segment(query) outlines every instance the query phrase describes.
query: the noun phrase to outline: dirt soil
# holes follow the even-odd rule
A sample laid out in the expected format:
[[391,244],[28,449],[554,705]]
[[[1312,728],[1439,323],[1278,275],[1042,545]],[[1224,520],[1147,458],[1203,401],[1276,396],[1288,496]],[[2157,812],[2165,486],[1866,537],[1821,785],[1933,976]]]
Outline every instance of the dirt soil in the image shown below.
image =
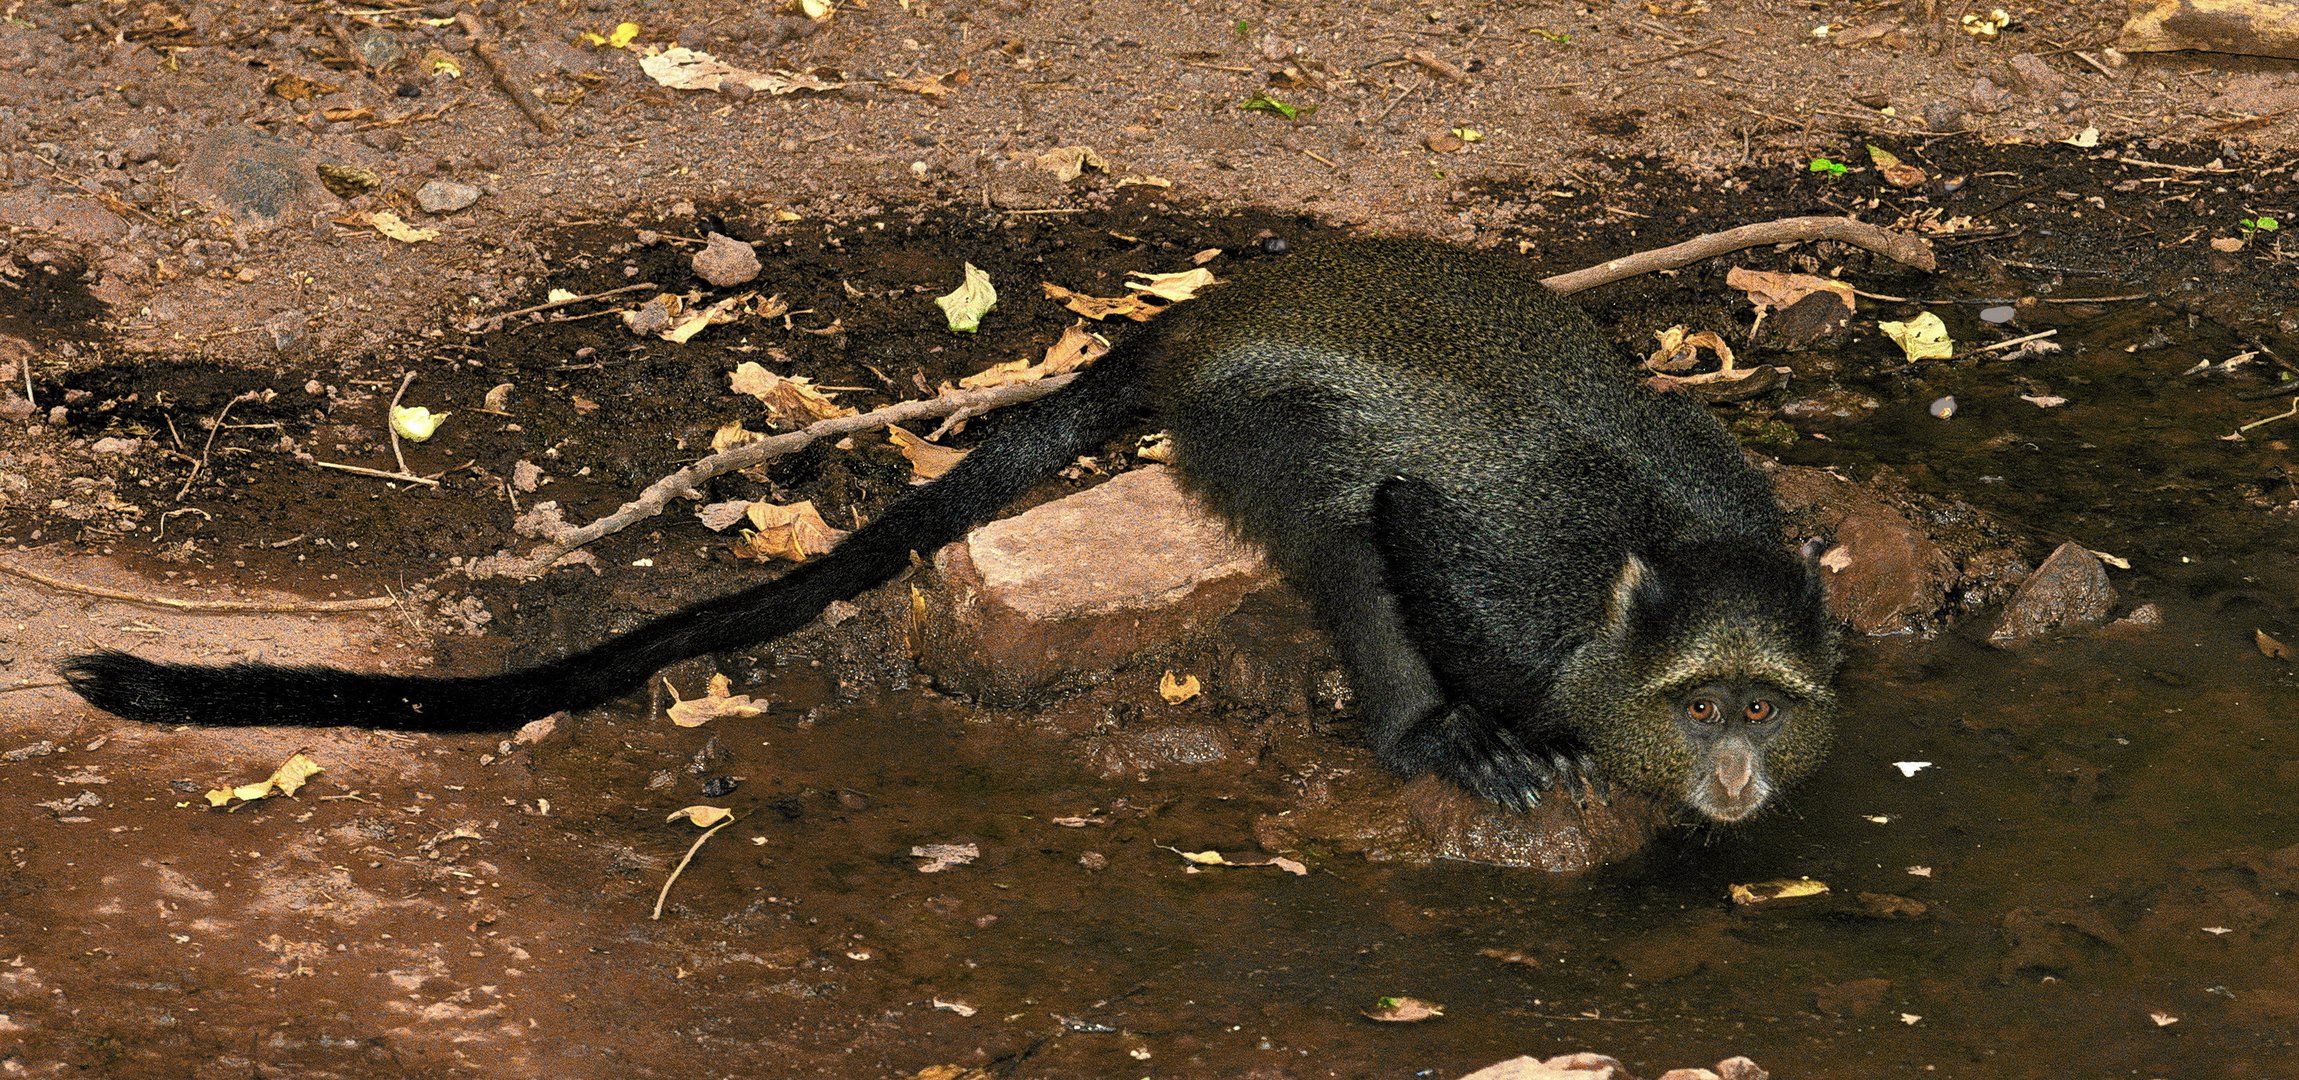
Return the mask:
[[[2250,1076],[2291,1050],[2292,821],[2267,805],[2198,803],[2299,779],[2299,746],[2226,722],[2259,783],[2141,781],[2101,734],[2036,726],[2034,714],[2134,708],[2251,718],[2292,687],[2247,638],[2253,625],[2294,642],[2290,446],[2221,436],[2280,408],[2299,339],[2280,221],[2298,220],[2299,70],[2283,60],[2107,54],[2123,4],[2033,4],[1992,40],[1956,28],[1967,5],[1848,3],[846,3],[820,21],[765,5],[653,2],[405,4],[0,1],[0,562],[50,578],[0,577],[0,1068],[23,1075],[170,1076],[1453,1076],[1508,1056],[1603,1049],[1646,1074],[1749,1052],[1781,1074],[2048,1075],[2071,1059],[2160,1074]],[[1855,668],[1863,736],[1799,811],[1734,834],[1689,833],[1594,883],[1310,850],[1307,880],[1265,867],[1190,874],[1173,849],[1252,852],[1256,820],[1369,763],[1354,744],[1330,658],[1295,604],[1258,601],[1172,664],[1210,676],[1204,698],[1168,708],[1145,671],[1034,710],[985,711],[921,685],[899,633],[900,587],[774,648],[667,673],[691,697],[717,669],[771,704],[763,717],[681,730],[636,698],[530,739],[144,728],[95,713],[53,684],[57,659],[98,646],[207,662],[246,658],[479,672],[575,646],[766,572],[679,506],[590,547],[593,563],[531,581],[470,578],[460,566],[532,544],[512,524],[543,499],[587,522],[697,456],[728,421],[770,426],[726,375],[751,360],[869,410],[1046,348],[1072,320],[1037,283],[1115,296],[1129,271],[1226,270],[1342,234],[1421,233],[1517,251],[1561,271],[1754,219],[1841,212],[1933,234],[1945,264],[1935,279],[1832,244],[1747,253],[1586,295],[1629,358],[1677,322],[1744,340],[1754,319],[1730,266],[1842,274],[1870,293],[1848,335],[1815,350],[1758,349],[1794,371],[1790,390],[1726,409],[1752,446],[1948,509],[1971,502],[2027,531],[2030,562],[2071,535],[2139,562],[2126,599],[2157,599],[2213,643],[2014,660],[1939,640],[1873,646]],[[2005,835],[2007,807],[1950,788],[1904,811],[1933,825],[1904,851],[1857,832],[1888,762],[1919,752],[2053,807],[2025,843],[2123,812],[2154,877],[2127,893],[2087,886],[2100,865],[2016,860],[1921,921],[1848,908],[1768,925],[1723,910],[1724,880],[1892,868],[1872,894],[1918,891],[1900,868]],[[911,482],[908,461],[871,435],[711,483],[707,499],[813,500],[835,527],[866,519]],[[2085,368],[1905,367],[1874,325],[1923,310],[1973,345],[2063,326]],[[616,313],[662,291],[711,302],[755,290],[788,306],[672,342],[628,330]],[[647,77],[639,53],[682,46],[824,90],[682,92]],[[294,796],[210,811],[204,791],[260,779],[299,748],[327,769]],[[977,334],[952,334],[932,304],[969,262],[992,275],[1002,300]],[[757,280],[715,288],[690,263],[710,232],[756,245]],[[1876,397],[1875,420],[1846,432],[1779,409],[1815,391]],[[183,611],[148,600],[311,602],[391,598],[370,613]],[[552,132],[518,109],[452,16],[470,10]],[[392,449],[383,414],[404,400],[452,413],[431,441]],[[1397,992],[1446,1000],[1443,1021],[1377,1026],[1359,1014]],[[698,831],[665,815],[704,802],[737,812],[656,901]],[[1129,437],[1031,497],[1053,498],[1134,463]],[[2137,912],[2160,908],[2244,935],[2194,944]],[[970,842],[977,861],[925,875],[914,846]],[[1064,180],[1039,156],[1090,145],[1101,165]],[[1926,171],[1913,187],[1885,183],[1870,144]],[[1944,441],[1926,407],[1961,393],[1965,423]],[[2018,394],[2077,399],[2050,431]],[[644,283],[656,287],[499,320],[488,316]],[[998,429],[993,413],[946,440],[961,448]],[[2210,855],[2153,847],[2175,825]],[[2241,368],[2173,383],[2192,358]],[[631,21],[631,49],[584,43]],[[2010,889],[2025,864],[2049,898]]]

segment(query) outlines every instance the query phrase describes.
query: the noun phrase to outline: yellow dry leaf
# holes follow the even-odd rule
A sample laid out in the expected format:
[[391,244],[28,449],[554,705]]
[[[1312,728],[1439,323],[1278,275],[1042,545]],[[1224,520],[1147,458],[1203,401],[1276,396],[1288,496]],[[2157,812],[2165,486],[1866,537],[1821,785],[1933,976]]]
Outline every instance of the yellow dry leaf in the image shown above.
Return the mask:
[[1077,179],[1088,168],[1106,172],[1108,167],[1106,160],[1090,146],[1074,145],[1055,148],[1040,155],[1034,161],[1039,168],[1052,173],[1060,181],[1066,183]]
[[1142,278],[1142,281],[1127,281],[1127,287],[1139,293],[1147,293],[1169,302],[1176,302],[1193,298],[1198,290],[1218,282],[1213,273],[1202,266],[1185,271],[1159,274],[1149,274],[1136,271],[1129,273],[1128,278]]
[[690,821],[697,827],[706,829],[732,819],[734,815],[730,809],[699,804],[680,808],[666,817],[666,822],[684,819]]
[[2255,628],[2255,644],[2262,655],[2272,659],[2291,661],[2299,658],[2299,652],[2295,652],[2293,648],[2263,630]]
[[931,442],[899,426],[888,426],[887,433],[889,440],[912,465],[914,480],[922,481],[935,479],[946,473],[967,455],[968,451],[944,447]]
[[1152,174],[1135,174],[1119,178],[1116,182],[1116,186],[1120,187],[1137,185],[1154,187],[1162,189],[1170,189],[1173,185],[1172,180]]
[[919,75],[886,79],[882,84],[889,88],[938,99],[950,93],[954,89],[949,80],[955,71],[941,75]]
[[1110,348],[1110,342],[1086,329],[1086,323],[1081,319],[1066,329],[1059,340],[1048,349],[1042,361],[1035,363],[1025,360],[1009,361],[960,379],[957,386],[967,389],[977,389],[1035,381],[1077,370],[1097,359]]
[[827,551],[849,534],[845,531],[828,526],[811,500],[785,505],[778,505],[761,501],[751,501],[743,514],[753,527],[742,532],[732,552],[739,558],[800,562]]
[[1944,323],[1937,314],[1927,311],[1906,322],[1887,321],[1878,323],[1878,329],[1902,348],[1909,362],[1930,359],[1947,359],[1955,354],[1955,346]]
[[1214,865],[1223,866],[1232,865],[1219,851],[1210,849],[1202,852],[1193,852],[1181,851],[1177,853],[1188,862],[1199,865]]
[[233,801],[250,802],[268,797],[273,794],[292,796],[310,777],[323,771],[323,767],[302,752],[296,752],[264,780],[231,788],[218,788],[205,793],[211,807],[221,807]]
[[451,78],[460,78],[464,72],[461,66],[455,59],[439,48],[433,47],[427,51],[421,62],[421,69],[426,72]]
[[434,413],[424,406],[391,406],[389,417],[389,423],[392,430],[402,438],[419,443],[426,441],[435,433],[440,423],[452,413],[447,411]]
[[748,431],[740,419],[722,425],[714,431],[710,445],[714,453],[759,441],[766,437],[761,434]]
[[1734,368],[1735,358],[1730,346],[1712,331],[1691,332],[1688,327],[1681,324],[1656,332],[1657,347],[1641,365],[1650,370],[1668,372],[1682,372],[1691,370],[1699,365],[1699,351],[1705,348],[1718,358],[1720,370],[1730,371]]
[[1096,297],[1075,292],[1049,282],[1040,282],[1046,298],[1061,303],[1070,310],[1088,319],[1099,320],[1119,316],[1136,321],[1145,321],[1161,310],[1161,306],[1147,301],[1139,293],[1117,298]]
[[1168,670],[1162,675],[1159,686],[1159,694],[1167,704],[1181,704],[1197,697],[1201,691],[1201,681],[1194,675],[1177,676],[1175,672]]
[[338,85],[309,78],[299,74],[290,73],[273,77],[267,87],[270,93],[284,100],[294,101],[309,100],[316,97],[339,92],[342,88]]
[[1731,884],[1730,894],[1733,904],[1746,906],[1822,895],[1831,891],[1826,883],[1806,878],[1797,878],[1749,884]]
[[411,243],[435,240],[441,233],[436,229],[415,227],[408,224],[396,214],[389,211],[376,211],[367,215],[367,221],[377,232],[389,238],[402,242]]
[[682,700],[667,678],[663,682],[675,702],[667,709],[668,718],[678,727],[696,727],[722,717],[754,717],[764,712],[764,705],[748,696],[731,693],[731,681],[723,674],[714,674],[708,685],[705,697]]
[[787,8],[799,12],[815,22],[830,19],[835,12],[835,0],[792,0]]
[[738,316],[737,309],[756,297],[757,292],[749,292],[739,296],[726,298],[691,313],[672,327],[658,334],[662,339],[684,344],[708,326],[734,321]]
[[780,70],[770,73],[756,72],[720,61],[710,54],[682,47],[673,47],[654,55],[640,57],[641,70],[660,85],[679,90],[718,91],[732,85],[741,85],[753,92],[780,96],[802,90],[824,92],[840,89],[844,83],[826,81],[812,74]]
[[730,376],[730,390],[752,396],[766,406],[770,421],[777,424],[806,423],[855,414],[855,409],[837,404],[827,393],[814,388],[810,380],[802,376],[780,376],[751,361],[743,361]]

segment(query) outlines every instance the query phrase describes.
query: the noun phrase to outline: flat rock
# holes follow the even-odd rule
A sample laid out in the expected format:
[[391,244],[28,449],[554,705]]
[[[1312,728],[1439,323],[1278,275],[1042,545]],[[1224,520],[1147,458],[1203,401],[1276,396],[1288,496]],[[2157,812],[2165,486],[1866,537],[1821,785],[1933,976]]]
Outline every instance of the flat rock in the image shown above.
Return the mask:
[[1939,547],[1899,511],[1855,485],[1817,469],[1783,465],[1774,470],[1773,479],[1782,504],[1794,516],[1832,535],[1834,543],[1819,556],[1829,608],[1858,632],[1872,636],[1914,631],[1939,612],[1958,577],[1954,564]]
[[62,197],[20,192],[0,197],[0,228],[22,229],[89,244],[107,244],[124,238],[129,230],[127,222],[93,199],[75,193]]
[[1561,876],[1582,874],[1638,852],[1670,821],[1670,809],[1634,793],[1616,793],[1603,804],[1591,800],[1578,807],[1563,793],[1554,793],[1528,812],[1508,811],[1468,794],[1438,778],[1426,775],[1409,782],[1399,781],[1356,747],[1330,750],[1324,759],[1329,766],[1347,764],[1347,774],[1314,783],[1294,809],[1260,818],[1255,825],[1256,842],[1266,851],[1281,852],[1312,846],[1359,854],[1369,861],[1426,864],[1440,859],[1537,870]]
[[2106,622],[2117,597],[2102,562],[2078,543],[2063,543],[2017,589],[1988,641],[1999,646],[2016,646],[2051,634],[2094,628]]
[[936,585],[929,593],[921,663],[943,686],[991,704],[1011,706],[1035,703],[1050,690],[1089,683],[1137,659],[1162,652],[1209,629],[1249,594],[1277,580],[1256,549],[1232,539],[1225,524],[1179,487],[1170,468],[1153,466],[1125,474],[1086,491],[983,526],[933,556]]
[[426,213],[439,214],[451,213],[465,209],[475,204],[483,194],[481,189],[473,185],[447,180],[432,180],[421,185],[416,192],[416,202]]
[[252,232],[264,232],[340,205],[323,185],[309,156],[297,146],[236,126],[210,133],[193,146],[177,182],[178,191],[230,217],[239,227]]
[[713,232],[708,235],[706,246],[692,257],[692,266],[697,275],[714,286],[729,287],[755,280],[761,274],[761,264],[751,244]]

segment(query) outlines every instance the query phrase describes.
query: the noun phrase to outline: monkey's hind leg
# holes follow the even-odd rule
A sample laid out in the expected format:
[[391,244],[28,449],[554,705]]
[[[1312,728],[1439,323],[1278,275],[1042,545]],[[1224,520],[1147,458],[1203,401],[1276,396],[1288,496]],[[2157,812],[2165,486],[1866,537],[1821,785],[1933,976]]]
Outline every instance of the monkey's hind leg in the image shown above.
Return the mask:
[[1429,771],[1479,797],[1520,811],[1536,804],[1544,790],[1569,779],[1569,764],[1533,755],[1506,726],[1465,703],[1449,700],[1424,655],[1406,633],[1398,598],[1385,584],[1381,557],[1368,540],[1328,541],[1308,562],[1316,571],[1291,575],[1306,588],[1352,678],[1360,716],[1370,744],[1384,765],[1408,778]]

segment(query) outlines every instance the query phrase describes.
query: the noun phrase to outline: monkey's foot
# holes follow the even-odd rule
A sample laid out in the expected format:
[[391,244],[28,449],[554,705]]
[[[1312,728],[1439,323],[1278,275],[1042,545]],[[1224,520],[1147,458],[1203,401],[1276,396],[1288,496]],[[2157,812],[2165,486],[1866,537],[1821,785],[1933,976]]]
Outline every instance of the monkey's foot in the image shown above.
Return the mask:
[[1514,734],[1466,706],[1446,707],[1415,726],[1386,756],[1406,774],[1429,771],[1475,795],[1516,811],[1528,810],[1537,805],[1543,792],[1561,785],[1575,772],[1571,762],[1561,756],[1544,758],[1531,753]]

